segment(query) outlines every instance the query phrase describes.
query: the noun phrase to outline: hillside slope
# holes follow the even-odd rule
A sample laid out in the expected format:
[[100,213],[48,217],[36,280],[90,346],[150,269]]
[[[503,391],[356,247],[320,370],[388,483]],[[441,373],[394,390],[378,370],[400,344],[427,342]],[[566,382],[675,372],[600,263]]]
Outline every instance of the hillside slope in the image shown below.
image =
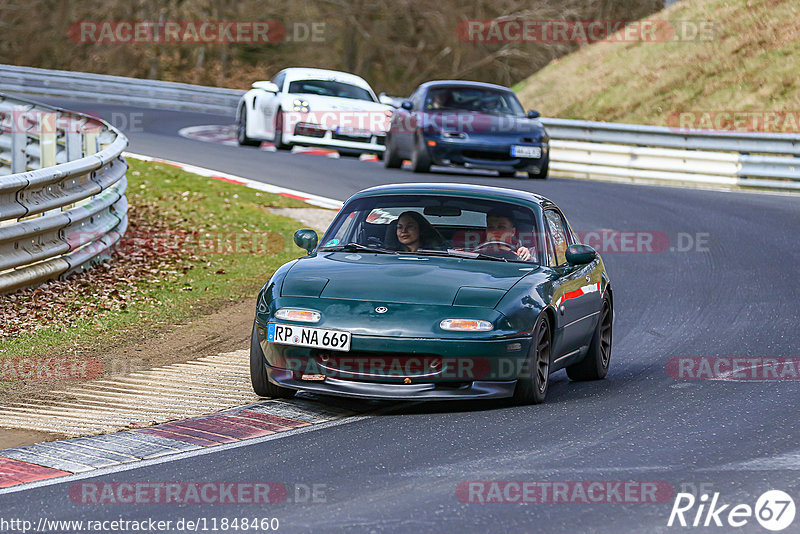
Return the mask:
[[[684,0],[652,16],[651,20],[690,21],[712,21],[715,29],[713,38],[707,41],[602,43],[588,45],[569,55],[554,61],[515,87],[525,107],[540,110],[544,116],[661,125],[672,125],[677,113],[689,111],[698,112],[744,111],[756,113],[771,110],[800,114],[800,3],[795,0]],[[800,133],[794,120],[780,122],[774,130]],[[739,129],[763,129],[750,126]]]

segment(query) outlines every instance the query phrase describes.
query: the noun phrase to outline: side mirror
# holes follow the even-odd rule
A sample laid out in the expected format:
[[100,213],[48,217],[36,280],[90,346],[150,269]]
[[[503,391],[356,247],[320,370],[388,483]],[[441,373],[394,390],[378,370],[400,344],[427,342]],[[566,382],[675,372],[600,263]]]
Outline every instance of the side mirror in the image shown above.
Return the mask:
[[261,89],[267,92],[276,93],[280,92],[278,86],[274,83],[270,81],[257,81],[252,84],[252,88],[257,89]]
[[531,119],[535,119],[539,117],[540,117],[540,113],[538,111],[534,110],[529,110],[527,113],[527,118]]
[[409,111],[413,110],[413,105],[411,101],[407,100],[406,100],[401,103],[401,108],[407,111]]
[[596,251],[590,246],[583,244],[575,244],[569,246],[566,251],[566,259],[569,264],[574,266],[577,265],[584,265],[593,261],[597,256]]
[[297,246],[306,250],[310,255],[316,247],[318,242],[318,237],[316,232],[311,229],[304,228],[296,231],[294,235],[294,241]]

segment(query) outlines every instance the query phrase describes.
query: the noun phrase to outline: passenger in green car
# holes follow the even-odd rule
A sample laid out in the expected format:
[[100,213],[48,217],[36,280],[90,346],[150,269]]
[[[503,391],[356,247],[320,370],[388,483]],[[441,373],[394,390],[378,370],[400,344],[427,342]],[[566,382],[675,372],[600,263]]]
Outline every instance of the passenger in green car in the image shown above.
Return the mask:
[[396,222],[396,230],[395,234],[397,242],[392,248],[410,252],[414,252],[420,249],[435,249],[440,248],[444,240],[441,235],[427,220],[424,216],[417,212],[413,211],[406,211],[399,216]]

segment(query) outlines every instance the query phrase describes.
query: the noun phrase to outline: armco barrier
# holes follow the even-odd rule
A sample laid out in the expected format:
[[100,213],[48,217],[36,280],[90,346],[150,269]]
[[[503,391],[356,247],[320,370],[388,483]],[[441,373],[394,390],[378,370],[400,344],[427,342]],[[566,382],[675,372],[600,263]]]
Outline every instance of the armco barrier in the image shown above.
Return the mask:
[[[541,118],[551,138],[550,170],[556,175],[576,177],[669,183],[794,190],[800,190],[800,136],[791,134],[744,132],[719,132],[703,130],[681,130],[664,127],[550,118]],[[229,115],[234,120],[237,104],[244,91],[168,82],[4,65],[0,65],[0,90],[69,98],[92,99],[104,102],[132,104],[155,108],[204,111]],[[0,141],[0,158],[5,149]],[[34,149],[29,157],[38,157]]]
[[551,138],[550,170],[562,175],[586,178],[608,178],[680,183],[701,184],[792,190],[800,190],[800,143],[800,136],[792,134],[690,130],[681,130],[664,127],[547,118],[542,120]]
[[105,122],[79,114],[0,94],[0,294],[78,271],[107,256],[127,228],[126,172],[127,164],[120,154],[129,144],[125,136]]
[[244,91],[171,82],[86,73],[43,69],[0,64],[0,90],[10,93],[68,98],[174,110],[190,110],[210,113],[231,114],[235,113],[236,105]]

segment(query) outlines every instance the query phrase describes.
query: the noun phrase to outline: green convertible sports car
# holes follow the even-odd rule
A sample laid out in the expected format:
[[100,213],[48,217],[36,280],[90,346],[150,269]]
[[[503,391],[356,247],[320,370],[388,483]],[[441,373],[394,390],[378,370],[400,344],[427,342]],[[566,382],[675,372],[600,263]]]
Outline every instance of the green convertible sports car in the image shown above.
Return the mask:
[[433,400],[512,397],[517,403],[541,403],[546,396],[549,374],[564,367],[571,380],[602,379],[608,371],[612,341],[613,293],[601,258],[590,246],[578,244],[566,219],[554,203],[536,194],[508,189],[460,184],[408,184],[380,186],[359,192],[346,202],[319,243],[314,230],[299,229],[293,239],[309,254],[280,267],[259,293],[250,354],[252,387],[259,396],[290,397],[298,390],[360,398]]

